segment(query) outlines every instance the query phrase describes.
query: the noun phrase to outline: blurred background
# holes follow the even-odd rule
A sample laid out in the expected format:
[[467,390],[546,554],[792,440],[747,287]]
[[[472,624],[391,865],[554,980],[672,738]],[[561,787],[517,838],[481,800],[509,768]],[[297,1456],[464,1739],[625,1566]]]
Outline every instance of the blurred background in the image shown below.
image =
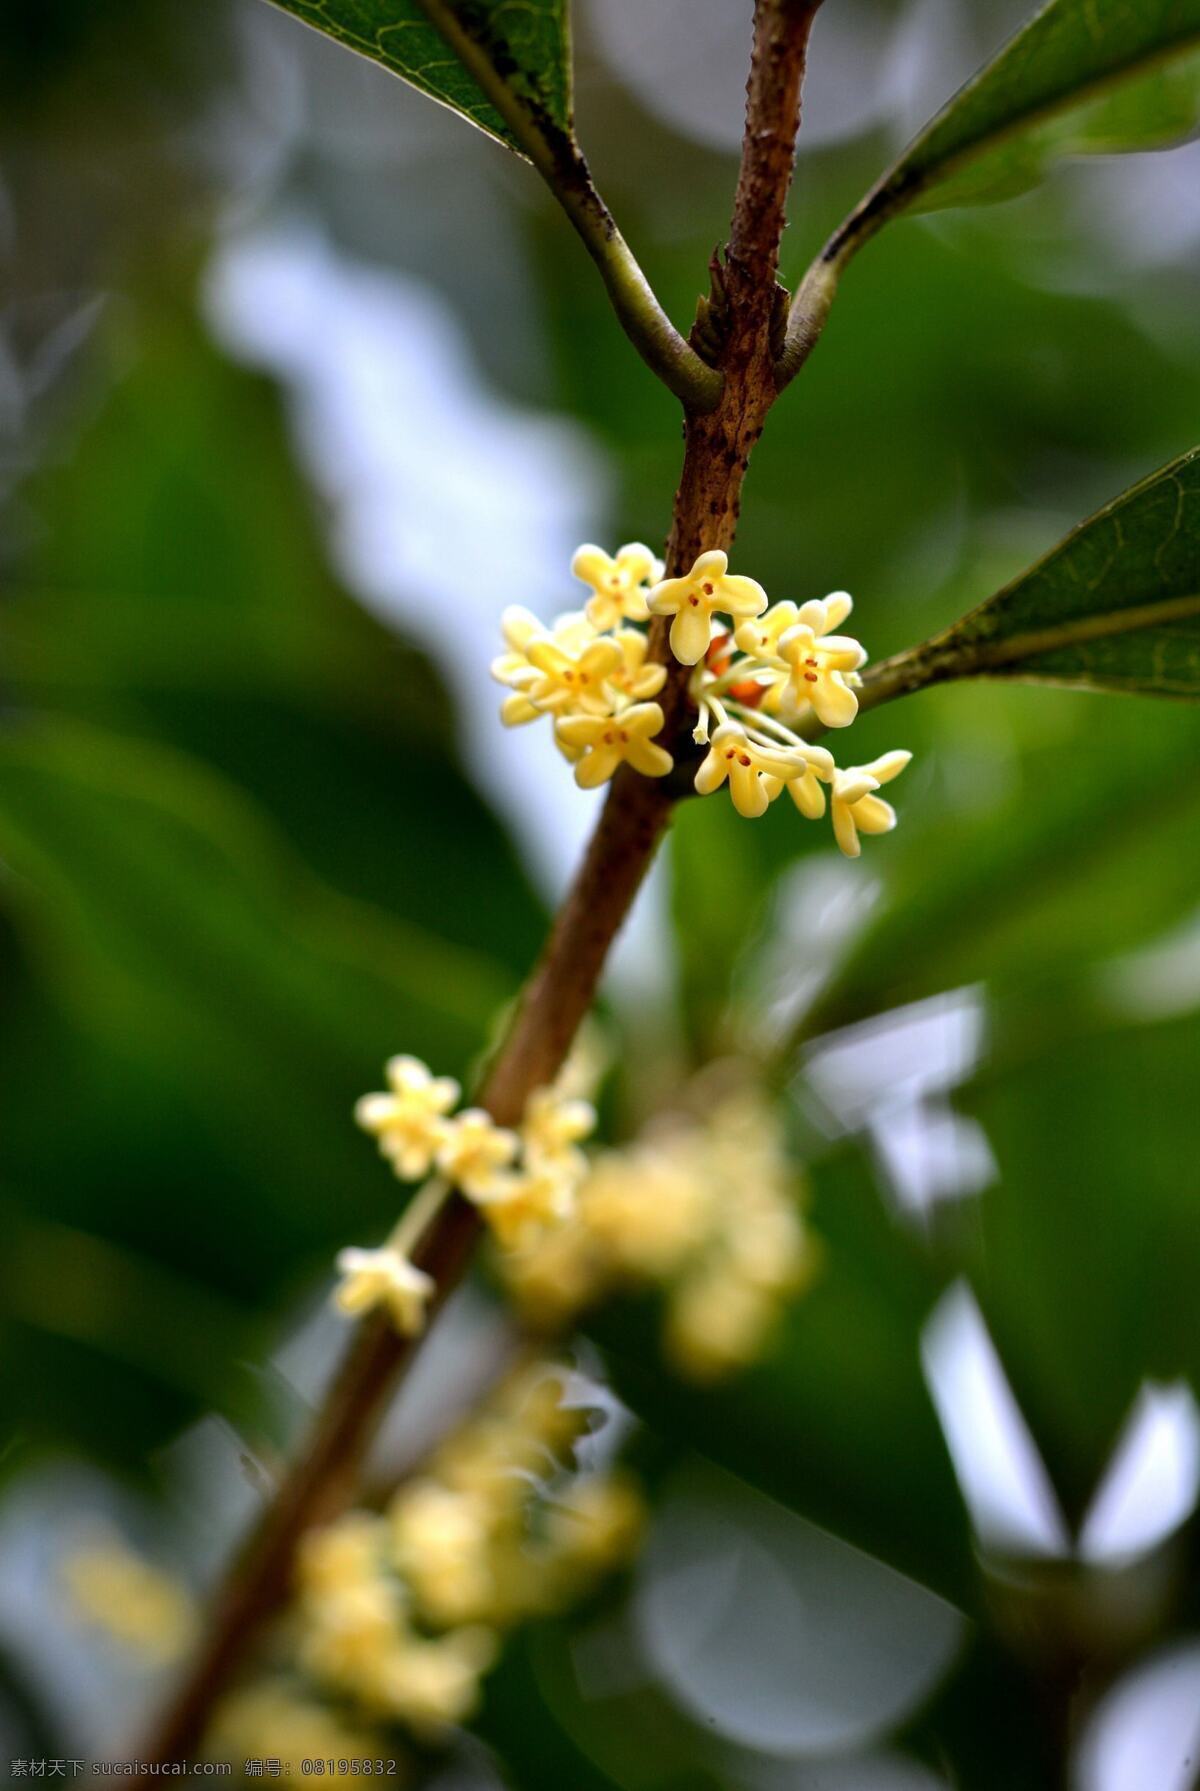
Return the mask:
[[[1,1291],[0,1746],[9,1758],[118,1750],[169,1677],[74,1610],[60,1569],[78,1538],[112,1532],[201,1591],[315,1398],[340,1333],[323,1311],[335,1249],[383,1235],[397,1189],[348,1116],[393,1050],[464,1077],[519,982],[596,812],[538,728],[505,734],[487,669],[505,603],[550,614],[579,600],[567,564],[578,541],[663,540],[679,464],[678,411],[628,349],[584,254],[529,169],[453,116],[257,0],[9,1],[0,69],[0,1057]],[[1195,1088],[1200,1057],[1200,716],[1148,700],[983,685],[932,692],[861,720],[856,756],[910,746],[898,832],[850,865],[784,804],[750,827],[723,801],[685,804],[610,974],[603,1024],[613,1060],[604,1129],[622,1139],[713,1055],[766,1053],[784,1067],[788,1121],[823,1265],[767,1360],[720,1391],[689,1389],[666,1370],[639,1315],[606,1314],[579,1358],[637,1419],[655,1493],[648,1548],[622,1587],[576,1616],[522,1629],[491,1678],[476,1735],[426,1771],[458,1791],[928,1791],[1072,1782],[1080,1791],[1185,1791],[1200,1751],[1199,1435]],[[944,624],[1200,433],[1200,145],[1067,168],[1018,202],[894,225],[851,268],[820,349],[772,418],[748,481],[737,561],[779,598],[849,588],[873,658]],[[677,323],[686,324],[730,212],[750,27],[742,0],[578,0],[578,123],[600,187]],[[784,274],[789,283],[902,142],[1026,13],[1008,0],[830,0],[816,23]],[[411,1428],[471,1365],[494,1317],[486,1290],[468,1290],[404,1401]],[[1067,1714],[1086,1670],[1087,1720]]]

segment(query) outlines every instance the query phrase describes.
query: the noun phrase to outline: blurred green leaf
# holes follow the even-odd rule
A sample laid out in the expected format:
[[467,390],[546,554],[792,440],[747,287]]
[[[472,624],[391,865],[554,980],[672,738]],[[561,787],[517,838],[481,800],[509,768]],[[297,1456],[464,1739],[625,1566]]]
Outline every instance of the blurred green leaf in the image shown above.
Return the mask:
[[[212,773],[177,753],[63,721],[11,727],[0,740],[0,858],[6,868],[2,895],[28,963],[5,1016],[1,1169],[21,1221],[10,1253],[5,1358],[21,1371],[5,1397],[7,1414],[45,1435],[108,1451],[74,1392],[103,1378],[105,1421],[132,1455],[199,1405],[245,1408],[247,1395],[235,1361],[247,1349],[248,1324],[214,1299],[221,1292],[263,1314],[345,1238],[380,1231],[405,1198],[350,1120],[353,1099],[376,1079],[384,1056],[400,1045],[461,1071],[511,984],[494,965],[323,887],[249,802]],[[37,1246],[31,1214],[49,1239],[93,1234],[68,1249]],[[114,1244],[146,1260],[114,1274]],[[52,1299],[38,1298],[34,1262],[52,1276]],[[193,1307],[203,1322],[188,1320],[189,1349],[176,1343],[176,1329]],[[164,1271],[186,1279],[187,1293],[171,1293]]]
[[1009,197],[1035,184],[1051,161],[1064,156],[1157,148],[1185,140],[1200,122],[1200,2],[1187,0],[1050,0],[951,101],[907,149],[840,229],[825,252],[826,260],[843,260],[887,220],[897,214]]
[[[347,1239],[379,1236],[405,1197],[350,1117],[391,1051],[410,1049],[463,1076],[540,936],[541,914],[510,842],[458,767],[449,702],[434,667],[366,614],[331,576],[311,497],[294,468],[274,389],[224,361],[204,335],[169,278],[120,311],[92,363],[109,377],[77,440],[27,484],[21,543],[0,620],[7,703],[0,748],[0,948],[7,996],[0,1024],[0,1168],[15,1229],[85,1239],[93,1261],[131,1265],[120,1312],[101,1297],[35,1300],[35,1276],[8,1290],[0,1395],[5,1420],[33,1441],[94,1451],[129,1468],[205,1403],[243,1412],[253,1401],[236,1360],[248,1351],[246,1324],[267,1324]],[[202,1313],[203,1362],[180,1352],[174,1330],[189,1301]]]
[[1014,1390],[1072,1520],[1077,1522],[1093,1495],[1142,1380],[1185,1377],[1200,1386],[1200,1342],[1195,1321],[1196,1288],[1200,1281],[1200,1239],[1193,1186],[1179,1167],[1193,1157],[1195,1068],[1200,1059],[1200,1024],[1194,1014],[1159,1024],[1098,1024],[1096,1015],[1067,1042],[1032,1009],[1024,1031],[1026,1050],[982,1067],[977,1082],[962,1092],[961,1102],[984,1123],[999,1169],[998,1183],[984,1194],[971,1278]]
[[27,724],[0,737],[0,848],[6,869],[5,900],[57,1000],[107,1047],[129,1051],[217,1102],[223,1127],[244,1126],[247,1146],[281,1099],[306,1116],[303,1129],[280,1124],[257,1147],[277,1160],[275,1178],[319,1185],[325,1168],[330,1202],[341,1179],[343,1133],[361,1151],[348,1118],[350,1101],[392,1046],[401,1043],[435,1062],[461,1067],[512,985],[492,963],[322,887],[247,800],[213,774],[181,755],[69,723]]
[[[434,665],[364,612],[331,574],[314,504],[294,465],[275,389],[221,357],[172,287],[144,297],[100,348],[118,367],[111,393],[65,463],[48,465],[27,488],[31,541],[12,570],[0,621],[0,646],[10,701],[173,744],[206,761],[264,807],[326,882],[522,971],[540,944],[543,919],[515,850],[458,765],[450,703]],[[490,900],[478,900],[479,866],[486,866]]]
[[[806,1037],[863,1020],[883,1010],[981,980],[1010,995],[1077,974],[1106,954],[1126,950],[1176,922],[1193,908],[1200,874],[1200,787],[1182,771],[1200,747],[1200,718],[1190,711],[1111,705],[1102,736],[1083,729],[1078,737],[1052,729],[1038,742],[1028,713],[1014,720],[1032,737],[1021,760],[1006,768],[1005,785],[990,798],[979,788],[978,749],[969,732],[980,702],[967,687],[952,695],[961,731],[937,773],[921,778],[919,761],[913,768],[901,826],[889,840],[886,895],[801,1023]],[[1037,693],[995,692],[996,702],[1037,704]],[[955,774],[974,783],[954,801],[951,792]]]
[[1200,697],[1200,449],[1193,449],[1131,488],[1077,528],[1034,567],[929,642],[879,668],[876,690],[913,689],[948,678],[985,675],[1189,698]]
[[[523,1627],[507,1642],[497,1668],[484,1680],[484,1706],[471,1726],[501,1757],[507,1782],[521,1791],[559,1791],[568,1784],[575,1791],[613,1791],[625,1781],[611,1776],[586,1752],[574,1733],[572,1720],[583,1703],[571,1670],[571,1637],[561,1622]],[[550,1693],[548,1697],[545,1664],[548,1654],[553,1663]]]
[[[431,21],[431,10],[419,0],[274,0],[275,4],[344,45],[378,63],[510,147],[522,153],[507,123]],[[567,139],[573,137],[568,0],[445,0],[445,10],[477,47],[518,104],[542,130]]]

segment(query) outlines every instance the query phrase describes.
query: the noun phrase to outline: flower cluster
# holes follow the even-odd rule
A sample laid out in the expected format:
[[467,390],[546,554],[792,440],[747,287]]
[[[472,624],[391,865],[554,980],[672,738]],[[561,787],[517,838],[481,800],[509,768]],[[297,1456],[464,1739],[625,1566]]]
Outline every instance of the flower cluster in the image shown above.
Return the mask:
[[[875,793],[910,763],[910,752],[894,750],[863,766],[838,769],[830,752],[804,739],[806,728],[842,729],[858,716],[859,671],[867,652],[855,638],[833,632],[849,617],[853,599],[844,591],[798,606],[789,600],[770,605],[762,592],[758,610],[752,617],[738,621],[738,611],[722,598],[717,605],[737,623],[731,632],[710,623],[712,637],[696,660],[689,690],[699,714],[693,738],[709,750],[694,779],[698,793],[709,794],[727,783],[734,806],[744,817],[757,818],[785,788],[803,817],[819,820],[830,807],[836,843],[847,857],[860,856],[860,835],[887,832],[896,824],[895,811]],[[702,555],[687,577],[660,585],[658,601],[679,604],[698,579],[705,586],[703,564],[714,556]]]
[[365,1095],[356,1106],[357,1123],[377,1138],[381,1152],[401,1179],[412,1180],[433,1171],[434,1178],[409,1206],[389,1239],[377,1249],[346,1248],[336,1260],[341,1277],[334,1301],[347,1316],[360,1316],[376,1307],[386,1310],[401,1335],[416,1335],[423,1329],[427,1307],[435,1289],[432,1279],[409,1258],[429,1213],[429,1202],[438,1203],[448,1186],[457,1188],[479,1211],[503,1247],[514,1249],[570,1214],[577,1186],[589,1167],[579,1143],[593,1130],[596,1114],[589,1103],[554,1089],[538,1089],[530,1098],[519,1130],[498,1127],[483,1108],[466,1108],[452,1114],[461,1090],[452,1078],[435,1077],[418,1058],[397,1055],[387,1065],[388,1092]]
[[696,1380],[713,1380],[748,1365],[761,1353],[786,1299],[806,1282],[813,1265],[814,1251],[797,1207],[793,1175],[787,1163],[773,1107],[759,1092],[748,1088],[710,1100],[711,1090],[697,1090],[699,1117],[678,1117],[658,1123],[630,1147],[601,1154],[579,1189],[571,1219],[502,1259],[503,1274],[529,1322],[556,1329],[621,1286],[657,1285],[666,1293],[664,1347],[678,1370]]
[[595,1126],[595,1108],[562,1085],[533,1092],[517,1131],[497,1127],[481,1108],[449,1115],[459,1088],[412,1057],[397,1057],[387,1066],[391,1093],[366,1096],[356,1113],[394,1167],[435,1166],[441,1173],[409,1206],[388,1243],[376,1250],[343,1250],[337,1261],[343,1276],[334,1300],[349,1315],[381,1305],[404,1335],[420,1330],[433,1283],[407,1254],[448,1184],[474,1203],[496,1237],[502,1274],[527,1318],[543,1327],[558,1328],[623,1284],[657,1284],[667,1292],[666,1346],[677,1367],[699,1379],[744,1367],[761,1352],[782,1303],[806,1278],[813,1254],[798,1209],[774,1107],[727,1065],[713,1067],[716,1090],[697,1088],[696,1115],[664,1120],[631,1146],[589,1158],[580,1147]]
[[562,1374],[546,1362],[532,1362],[511,1375],[480,1410],[441,1445],[419,1476],[402,1484],[383,1512],[353,1511],[305,1538],[298,1564],[299,1665],[313,1682],[350,1705],[356,1720],[400,1722],[424,1737],[467,1719],[477,1703],[481,1678],[495,1657],[500,1634],[526,1618],[560,1610],[629,1558],[642,1527],[642,1499],[619,1471],[576,1472],[573,1444],[590,1427],[587,1411],[564,1404]]
[[584,610],[562,614],[547,631],[529,611],[516,606],[505,611],[501,624],[508,651],[493,662],[493,676],[513,691],[502,706],[502,720],[509,726],[523,725],[546,713],[553,717],[555,740],[561,752],[574,765],[576,782],[583,788],[607,782],[622,762],[653,778],[672,770],[672,756],[654,740],[665,724],[661,706],[654,700],[666,681],[666,667],[648,661],[648,636],[628,623],[647,620],[649,587],[662,574],[662,565],[644,545],[634,543],[621,548],[613,559],[589,544],[578,549],[571,569],[592,591]]
[[805,738],[806,730],[845,728],[856,719],[865,651],[857,639],[835,632],[849,616],[853,599],[841,591],[819,601],[772,603],[756,580],[729,572],[727,556],[719,550],[704,551],[682,577],[662,579],[662,565],[644,545],[633,542],[610,557],[592,544],[578,549],[571,570],[592,592],[583,610],[561,614],[548,630],[525,608],[509,608],[501,619],[508,651],[493,661],[492,675],[511,690],[500,711],[506,726],[523,725],[546,713],[553,718],[554,738],[584,788],[604,783],[623,762],[649,777],[672,770],[673,756],[656,738],[665,724],[658,696],[667,677],[666,667],[648,659],[649,637],[636,626],[654,616],[671,617],[669,643],[677,662],[694,668],[687,691],[697,718],[692,737],[708,751],[693,780],[697,793],[707,796],[726,784],[738,813],[756,818],[786,789],[804,817],[817,820],[830,808],[836,843],[848,857],[860,855],[860,835],[887,832],[896,824],[895,810],[877,794],[912,758],[908,751],[892,751],[862,766],[838,769],[830,752]]

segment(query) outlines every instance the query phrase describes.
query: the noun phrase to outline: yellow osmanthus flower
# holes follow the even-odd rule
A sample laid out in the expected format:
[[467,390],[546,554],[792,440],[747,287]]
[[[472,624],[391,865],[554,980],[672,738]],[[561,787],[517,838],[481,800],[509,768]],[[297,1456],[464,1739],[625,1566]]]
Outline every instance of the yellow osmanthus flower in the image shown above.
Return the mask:
[[746,655],[767,662],[774,655],[780,636],[795,625],[799,618],[799,609],[795,601],[785,600],[770,605],[763,613],[754,619],[741,622],[734,631],[734,639],[738,648]]
[[674,617],[670,632],[670,644],[677,661],[692,666],[702,660],[710,644],[712,616],[719,613],[738,620],[759,616],[769,606],[766,592],[754,579],[728,573],[728,556],[718,549],[701,553],[687,574],[659,582],[650,592],[648,602],[651,614]]
[[404,1336],[417,1336],[424,1327],[427,1307],[437,1283],[391,1244],[375,1249],[348,1247],[339,1252],[335,1263],[343,1279],[334,1296],[335,1304],[347,1316],[358,1317],[378,1306],[386,1308],[397,1331]]
[[[866,659],[865,649],[851,637],[832,635],[822,638],[809,626],[802,623],[784,634],[778,644],[778,656],[788,670],[787,696],[796,707],[807,700],[822,725],[832,728],[846,727],[854,721],[858,712],[858,698],[847,680],[848,674],[855,673]],[[801,613],[813,606],[805,605]]]
[[560,1164],[546,1163],[498,1178],[489,1188],[471,1197],[502,1246],[509,1249],[518,1248],[528,1236],[566,1218],[572,1209],[576,1177],[573,1171]]
[[718,1266],[701,1271],[696,1277],[685,1281],[674,1293],[669,1304],[664,1340],[668,1354],[682,1371],[697,1381],[714,1380],[748,1366],[760,1355],[777,1314],[777,1305],[768,1292]]
[[610,1265],[606,1254],[583,1222],[567,1222],[523,1241],[505,1255],[502,1265],[505,1281],[517,1305],[533,1327],[548,1331],[560,1330],[572,1316],[595,1303],[608,1285]]
[[364,1703],[370,1703],[380,1662],[387,1657],[407,1622],[400,1582],[379,1577],[368,1580],[353,1579],[305,1600],[305,1626],[298,1655],[302,1665],[315,1679],[334,1689],[361,1697]]
[[435,1738],[445,1729],[461,1723],[471,1716],[478,1705],[481,1678],[496,1656],[496,1639],[490,1630],[479,1626],[453,1630],[432,1640],[414,1636],[383,1654],[374,1675],[374,1691],[382,1712],[405,1723],[419,1736]]
[[692,1250],[707,1236],[711,1223],[712,1188],[690,1148],[691,1137],[681,1134],[652,1140],[630,1150],[606,1152],[597,1161],[578,1196],[580,1220],[588,1236],[605,1251],[612,1272],[654,1279],[672,1274]]
[[580,787],[592,788],[609,780],[620,764],[627,763],[645,776],[661,777],[673,769],[672,755],[653,741],[665,723],[663,712],[658,702],[637,703],[608,719],[574,714],[556,722],[556,738],[568,749],[579,749],[582,754],[575,766],[575,780]]
[[447,1134],[437,1156],[437,1167],[443,1175],[469,1197],[485,1196],[495,1190],[505,1171],[515,1158],[519,1142],[516,1134],[509,1129],[497,1127],[484,1109],[472,1108],[461,1111],[449,1124]]
[[612,637],[621,651],[621,662],[608,676],[609,687],[632,704],[658,696],[667,678],[667,666],[647,660],[649,645],[648,637],[637,629],[623,628]]
[[[596,632],[582,611],[569,611],[559,616],[548,631],[528,609],[511,605],[501,616],[501,629],[508,651],[491,661],[491,674],[499,682],[509,687],[513,693],[502,706],[501,716],[505,726],[519,726],[535,720],[547,711],[529,696],[533,685],[552,695],[556,686],[552,674],[536,665],[530,656],[534,647],[549,645],[567,662],[575,663],[596,640]],[[559,660],[551,660],[551,667],[559,664]]]
[[115,1533],[104,1533],[69,1550],[60,1569],[62,1583],[76,1616],[84,1623],[103,1629],[115,1642],[150,1665],[162,1665],[179,1657],[191,1642],[196,1626],[196,1606],[192,1595],[181,1583],[130,1549]]
[[355,1511],[344,1515],[326,1525],[306,1533],[296,1554],[296,1583],[305,1594],[321,1595],[334,1592],[349,1584],[366,1582],[377,1577],[386,1559],[388,1538],[387,1527],[383,1519],[371,1513]]
[[355,1105],[356,1122],[379,1140],[380,1149],[403,1179],[414,1180],[428,1173],[434,1157],[448,1134],[445,1116],[460,1098],[459,1084],[450,1077],[433,1077],[428,1067],[414,1056],[402,1055],[391,1057],[385,1069],[390,1092],[365,1095]]
[[524,606],[512,605],[503,610],[500,620],[501,631],[508,651],[492,660],[491,675],[503,684],[512,684],[530,670],[527,650],[532,641],[545,637],[545,630],[539,619]]
[[398,1722],[429,1740],[471,1716],[503,1631],[531,1616],[559,1611],[632,1553],[641,1524],[640,1498],[625,1476],[604,1471],[578,1481],[573,1446],[588,1425],[588,1410],[566,1403],[563,1371],[535,1360],[508,1374],[483,1405],[437,1448],[418,1479],[399,1485],[383,1516],[352,1511],[306,1538],[298,1554],[293,1649],[300,1669],[369,1720]]
[[784,783],[820,772],[831,776],[834,761],[825,749],[798,742],[794,748],[772,747],[750,738],[742,724],[729,720],[718,726],[711,738],[709,752],[696,773],[694,785],[700,795],[710,794],[728,780],[731,798],[737,811],[747,819],[761,816]]
[[574,1174],[582,1173],[586,1168],[586,1159],[577,1147],[595,1128],[597,1115],[593,1105],[584,1099],[564,1097],[552,1087],[536,1089],[527,1100],[520,1129],[521,1140],[526,1162],[532,1165],[556,1165]]
[[742,624],[735,632],[735,643],[744,653],[784,674],[772,687],[772,694],[796,712],[809,704],[822,725],[832,728],[847,727],[857,716],[858,700],[848,680],[866,660],[865,649],[853,638],[831,633],[853,609],[850,594],[839,591],[822,600],[812,600],[798,607],[790,603],[775,605],[759,621]]
[[[818,819],[825,814],[826,798],[823,780],[833,781],[834,769],[832,757],[828,755],[828,766],[823,765],[811,759],[801,776],[788,780],[785,786],[792,800],[802,815],[809,819]],[[772,799],[779,793],[778,787],[767,777],[768,792]]]
[[613,638],[599,637],[572,654],[552,640],[536,640],[529,646],[528,657],[535,676],[529,679],[522,692],[536,711],[552,713],[572,712],[600,716],[610,715],[614,707],[613,697],[607,688],[607,680],[624,662],[623,650]]
[[494,1598],[495,1578],[490,1559],[490,1532],[488,1508],[477,1493],[444,1485],[434,1478],[422,1478],[401,1489],[389,1507],[393,1562],[411,1588],[421,1614],[432,1624],[446,1628],[487,1618]]
[[912,754],[904,750],[894,750],[865,765],[835,772],[831,792],[831,805],[834,834],[841,851],[848,857],[859,857],[861,850],[859,833],[871,835],[889,832],[896,824],[896,814],[890,804],[874,794],[880,786],[898,776],[910,762]]
[[591,543],[577,549],[572,562],[573,575],[593,590],[585,608],[588,619],[598,631],[613,629],[621,620],[644,621],[647,617],[647,587],[662,578],[663,565],[649,548],[640,543],[631,543],[621,547],[613,558]]

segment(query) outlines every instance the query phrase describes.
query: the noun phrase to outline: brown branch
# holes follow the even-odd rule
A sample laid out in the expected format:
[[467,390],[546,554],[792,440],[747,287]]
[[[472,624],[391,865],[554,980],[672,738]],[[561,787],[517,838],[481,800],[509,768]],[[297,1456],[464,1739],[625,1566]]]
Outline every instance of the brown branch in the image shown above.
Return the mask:
[[[757,0],[743,152],[723,281],[722,395],[713,412],[686,414],[684,462],[668,546],[668,569],[684,572],[701,550],[731,546],[749,454],[776,393],[774,374],[778,309],[775,275],[791,176],[808,31],[820,0]],[[155,1764],[194,1754],[214,1705],[243,1663],[257,1629],[286,1599],[295,1547],[306,1530],[332,1517],[350,1499],[362,1460],[399,1378],[418,1352],[420,1339],[401,1339],[382,1319],[370,1318],[359,1325],[320,1409],[310,1439],[216,1594],[202,1646],[140,1758]],[[529,1093],[553,1080],[593,999],[608,951],[636,895],[670,815],[674,791],[625,769],[616,776],[582,864],[477,1095],[501,1125],[519,1122]],[[482,1228],[477,1211],[457,1195],[442,1208],[412,1256],[437,1282],[436,1311],[463,1276]],[[684,731],[688,668],[673,665],[663,699],[668,742]],[[664,625],[655,623],[654,651],[668,662]]]

